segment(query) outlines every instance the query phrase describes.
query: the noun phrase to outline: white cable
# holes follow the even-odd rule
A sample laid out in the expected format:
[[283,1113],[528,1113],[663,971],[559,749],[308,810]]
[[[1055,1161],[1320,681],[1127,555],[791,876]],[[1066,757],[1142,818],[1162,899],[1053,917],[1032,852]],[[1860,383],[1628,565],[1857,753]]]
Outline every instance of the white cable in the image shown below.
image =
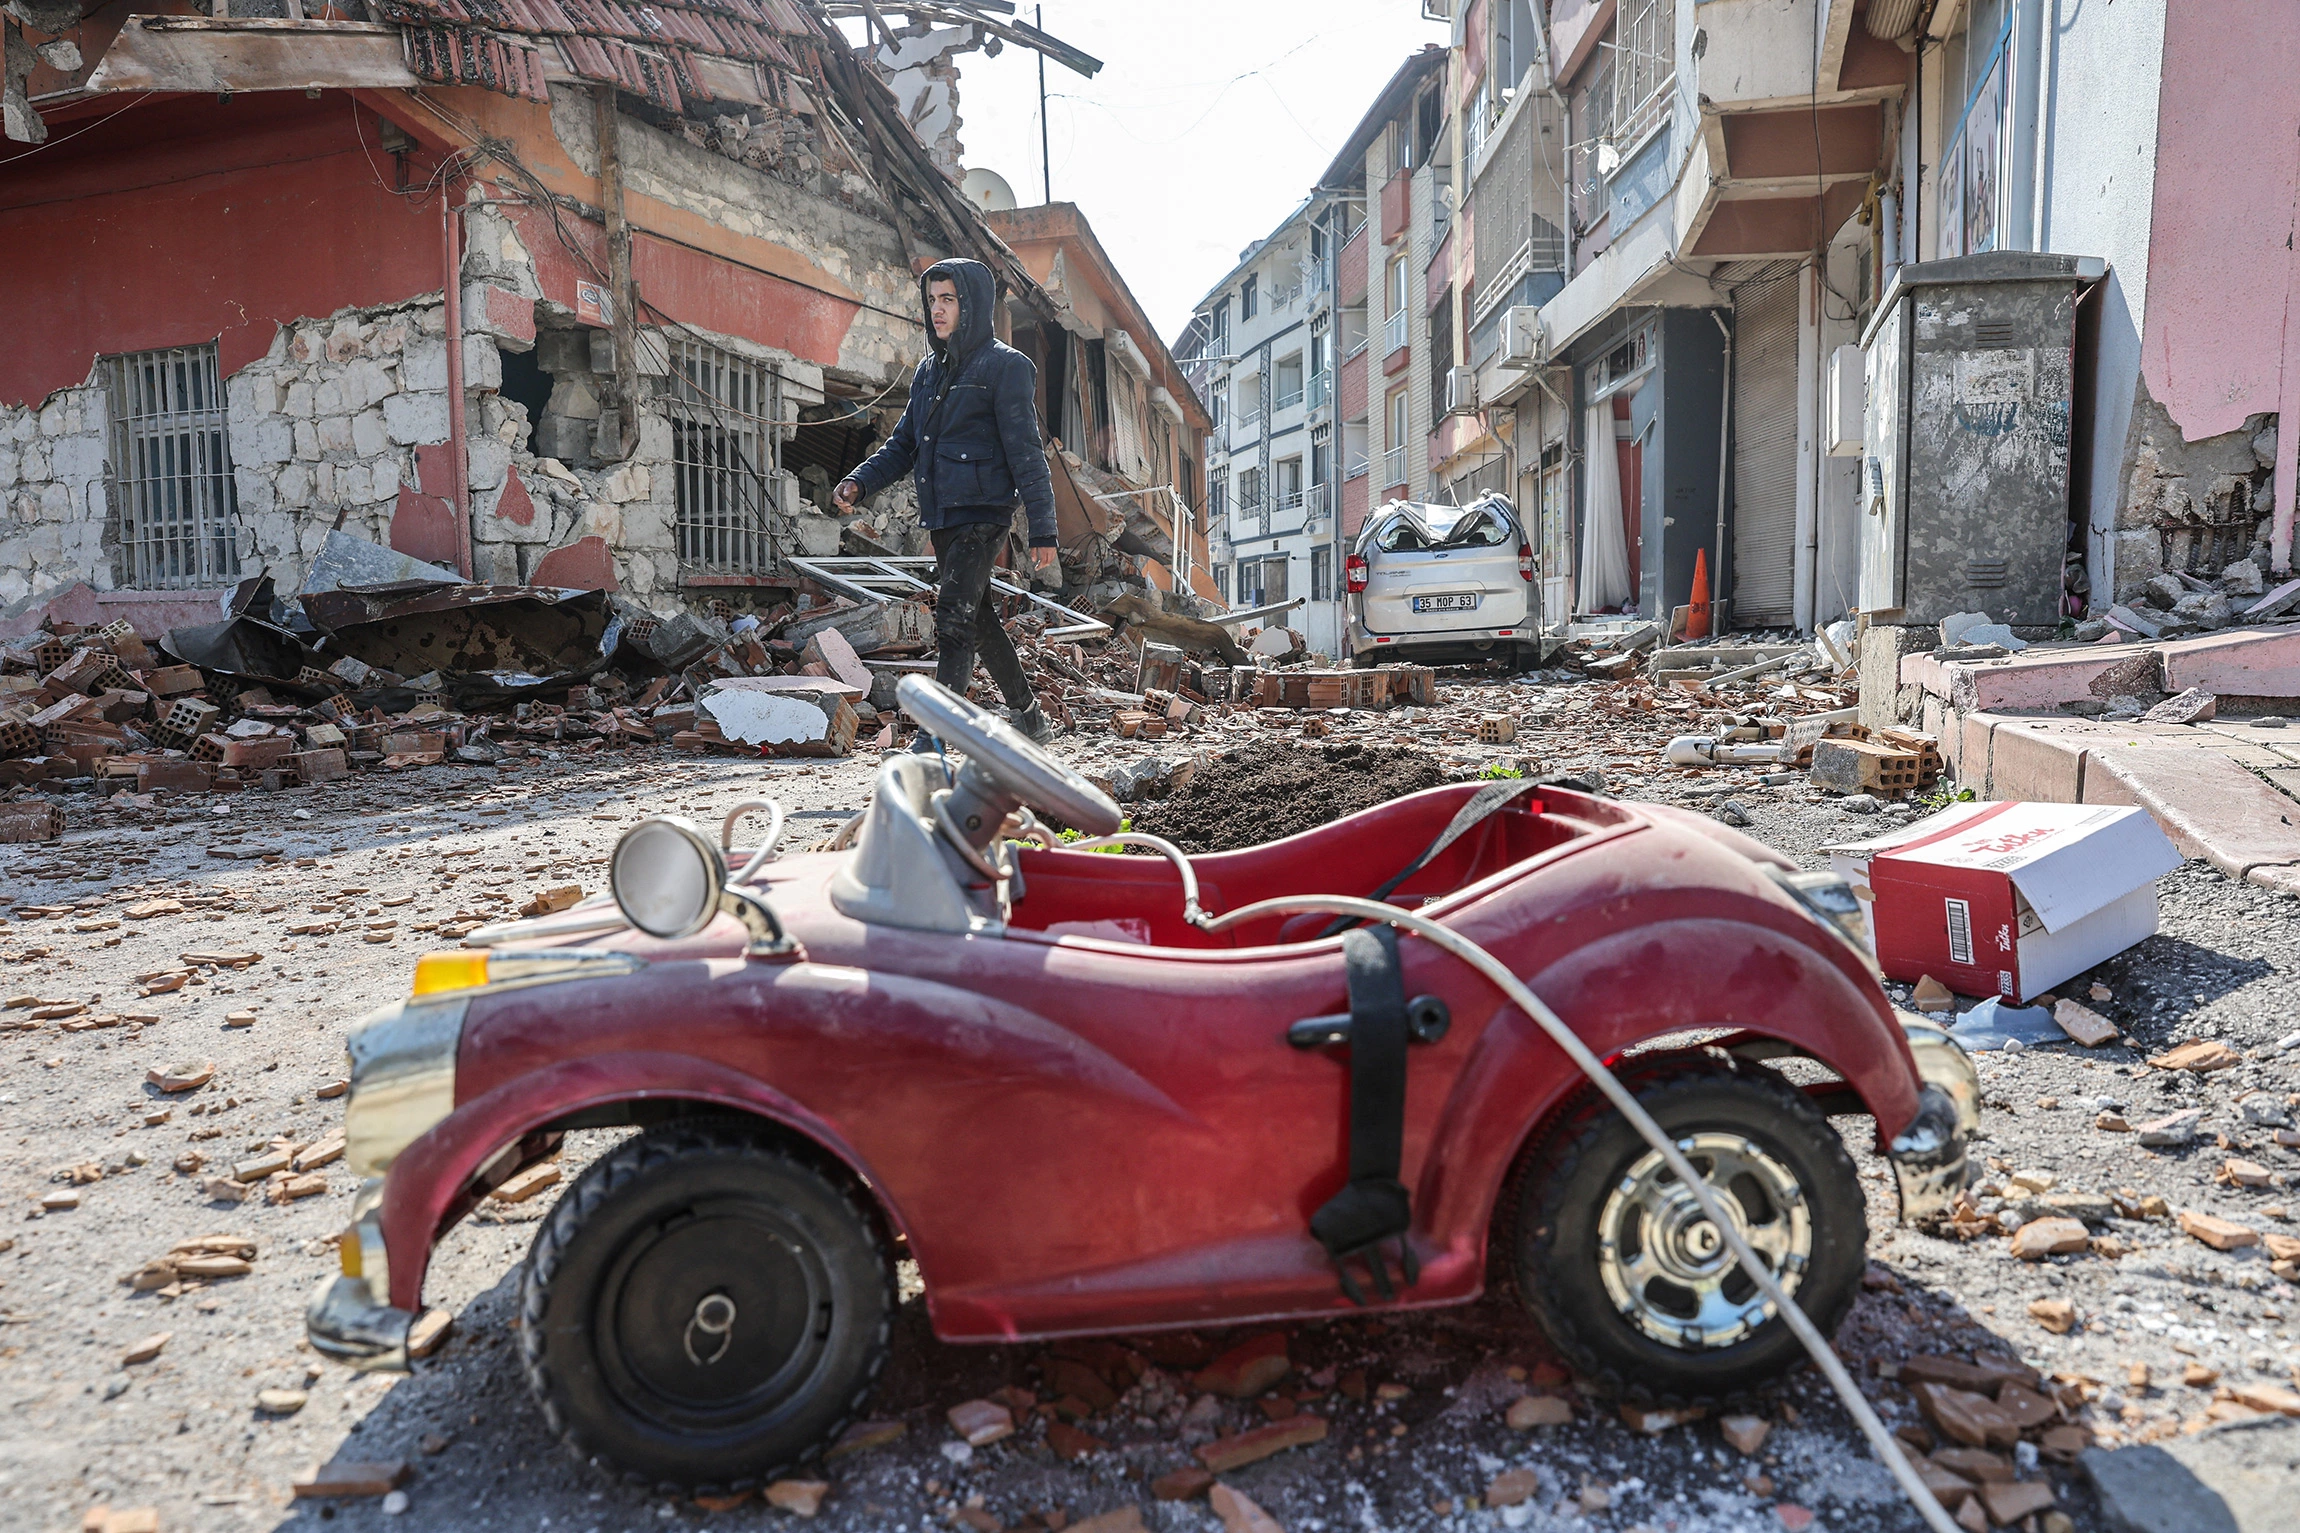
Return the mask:
[[[1447,927],[1380,902],[1350,896],[1277,896],[1222,915],[1193,921],[1211,933],[1260,916],[1289,912],[1318,912],[1382,922],[1419,935],[1476,969],[1546,1033],[1663,1159],[1731,1249],[1742,1268],[1781,1315],[1833,1387],[1881,1459],[1934,1533],[1963,1533],[1931,1493],[1819,1330],[1780,1286],[1683,1153],[1632,1094],[1552,1010],[1490,952]],[[1196,885],[1181,859],[1193,907]]]
[[765,863],[773,858],[785,828],[786,814],[779,802],[772,799],[744,800],[728,812],[722,823],[722,849],[732,849],[735,825],[748,813],[760,809],[768,811],[771,817],[768,832],[758,849],[731,881],[736,884],[746,883]]
[[1153,851],[1173,862],[1179,871],[1184,893],[1184,918],[1193,925],[1209,931],[1214,930],[1213,919],[1205,916],[1200,908],[1198,883],[1187,856],[1171,842],[1153,835],[1134,832],[1122,832],[1071,843],[1063,849],[1089,852],[1106,847],[1137,846]]

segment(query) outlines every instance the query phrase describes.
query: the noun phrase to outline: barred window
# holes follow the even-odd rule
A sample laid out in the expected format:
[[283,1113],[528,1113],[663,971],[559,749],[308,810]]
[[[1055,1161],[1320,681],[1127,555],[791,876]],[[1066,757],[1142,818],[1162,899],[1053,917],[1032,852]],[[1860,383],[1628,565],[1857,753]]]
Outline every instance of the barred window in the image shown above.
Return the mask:
[[111,493],[123,583],[136,588],[185,588],[235,582],[240,574],[236,488],[231,464],[217,345],[212,343],[128,354],[106,359],[112,435]]
[[1627,0],[1620,8],[1616,29],[1618,49],[1614,78],[1612,133],[1618,149],[1625,155],[1668,110],[1668,94],[1674,85],[1675,0]]
[[681,566],[711,573],[760,574],[767,573],[772,555],[767,535],[771,477],[776,464],[778,403],[775,373],[763,365],[693,339],[671,340],[667,405],[671,424],[677,547]]

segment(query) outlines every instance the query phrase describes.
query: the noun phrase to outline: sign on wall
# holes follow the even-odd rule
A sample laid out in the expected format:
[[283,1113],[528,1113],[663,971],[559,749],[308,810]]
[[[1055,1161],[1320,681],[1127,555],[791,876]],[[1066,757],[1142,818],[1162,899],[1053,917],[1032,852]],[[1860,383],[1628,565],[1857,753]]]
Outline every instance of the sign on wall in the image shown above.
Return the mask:
[[2007,28],[1987,57],[1943,155],[1938,186],[1940,214],[1938,257],[1945,258],[1997,249],[2001,243],[2004,212],[2005,116],[2008,104],[2006,43],[2009,36],[2009,12]]

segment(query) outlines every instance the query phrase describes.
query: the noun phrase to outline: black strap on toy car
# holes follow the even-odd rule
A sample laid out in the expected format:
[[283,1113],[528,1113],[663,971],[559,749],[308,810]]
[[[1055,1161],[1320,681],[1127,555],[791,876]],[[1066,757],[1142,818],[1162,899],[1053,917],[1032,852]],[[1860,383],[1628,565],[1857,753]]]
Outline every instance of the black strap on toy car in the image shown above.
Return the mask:
[[1395,1237],[1403,1285],[1409,1288],[1418,1280],[1418,1261],[1407,1239],[1411,1221],[1410,1197],[1400,1179],[1410,1021],[1393,927],[1348,931],[1342,944],[1349,1003],[1350,1090],[1349,1181],[1311,1217],[1310,1228],[1336,1265],[1342,1290],[1354,1304],[1367,1303],[1352,1274],[1350,1262],[1363,1260],[1383,1301],[1395,1298],[1382,1244]]
[[[1397,874],[1379,886],[1368,897],[1374,900],[1386,900],[1389,894],[1451,846],[1455,841],[1525,793],[1542,784],[1540,779],[1507,779],[1488,782],[1477,789],[1434,841]],[[1339,917],[1320,933],[1321,940],[1359,925],[1356,917]]]

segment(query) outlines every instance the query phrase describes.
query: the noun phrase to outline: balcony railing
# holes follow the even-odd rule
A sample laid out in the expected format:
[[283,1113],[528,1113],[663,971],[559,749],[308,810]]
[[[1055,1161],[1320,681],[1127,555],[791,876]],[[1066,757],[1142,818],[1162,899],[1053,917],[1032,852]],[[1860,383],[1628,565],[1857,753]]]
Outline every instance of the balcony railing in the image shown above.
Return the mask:
[[1345,480],[1361,477],[1370,472],[1370,460],[1363,456],[1357,456],[1348,459],[1345,464],[1344,475]]
[[1310,409],[1322,408],[1328,401],[1330,394],[1330,373],[1318,373],[1309,378],[1307,388],[1307,402]]
[[1388,316],[1385,322],[1385,357],[1405,348],[1408,343],[1410,324],[1410,314],[1405,310]]
[[1303,404],[1304,389],[1299,385],[1280,391],[1274,403],[1274,409],[1283,410]]
[[1296,489],[1280,493],[1277,499],[1276,509],[1280,512],[1290,512],[1300,510],[1304,502],[1304,490]]
[[1383,457],[1383,483],[1385,487],[1405,484],[1407,480],[1407,451],[1403,445],[1385,450]]
[[1323,525],[1329,514],[1331,503],[1331,485],[1317,484],[1308,488],[1304,496],[1305,524],[1312,527]]

